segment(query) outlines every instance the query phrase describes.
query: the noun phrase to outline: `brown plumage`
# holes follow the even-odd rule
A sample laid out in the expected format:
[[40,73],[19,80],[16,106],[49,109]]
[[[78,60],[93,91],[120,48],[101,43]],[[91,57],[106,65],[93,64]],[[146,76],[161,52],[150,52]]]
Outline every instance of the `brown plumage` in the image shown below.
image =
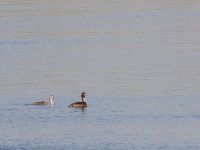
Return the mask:
[[79,102],[76,102],[69,105],[69,107],[78,108],[84,108],[88,106],[86,101],[85,100],[86,95],[87,96],[85,92],[82,92],[81,95],[81,100],[83,101]]
[[49,102],[44,101],[41,101],[37,102],[33,102],[32,105],[49,105]]

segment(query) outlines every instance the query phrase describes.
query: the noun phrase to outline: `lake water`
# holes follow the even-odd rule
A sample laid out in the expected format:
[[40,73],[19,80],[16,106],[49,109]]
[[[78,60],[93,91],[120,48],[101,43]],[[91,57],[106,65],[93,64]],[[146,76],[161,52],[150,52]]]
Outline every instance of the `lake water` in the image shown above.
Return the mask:
[[[200,150],[200,26],[200,0],[170,0],[166,1],[158,0],[94,0],[90,1],[72,0],[44,1],[34,0],[0,0],[0,150],[72,150],[76,149],[95,150]],[[80,94],[83,90],[87,92],[89,106],[85,111],[67,108],[70,103],[80,100]],[[29,105],[34,101],[48,98],[52,93],[55,97],[55,105],[51,107],[40,107]]]

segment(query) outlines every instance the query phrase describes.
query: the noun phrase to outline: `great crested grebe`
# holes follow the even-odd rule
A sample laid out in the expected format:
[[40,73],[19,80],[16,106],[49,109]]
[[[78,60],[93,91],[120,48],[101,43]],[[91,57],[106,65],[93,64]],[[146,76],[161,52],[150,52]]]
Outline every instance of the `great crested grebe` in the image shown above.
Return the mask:
[[54,96],[52,95],[50,95],[48,101],[41,101],[33,102],[32,105],[39,105],[43,106],[46,105],[53,106],[54,103],[53,102]]
[[76,102],[69,105],[69,107],[78,108],[84,108],[88,106],[86,100],[85,100],[87,95],[85,94],[87,93],[83,92],[81,94],[81,100],[83,101],[79,102]]

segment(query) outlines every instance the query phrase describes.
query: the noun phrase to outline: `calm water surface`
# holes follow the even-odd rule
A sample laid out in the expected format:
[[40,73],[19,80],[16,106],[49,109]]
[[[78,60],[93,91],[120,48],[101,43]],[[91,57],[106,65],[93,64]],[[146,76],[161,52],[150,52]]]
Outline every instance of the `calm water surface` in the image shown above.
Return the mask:
[[[15,150],[30,150],[34,149],[49,150],[69,150],[80,149],[103,150],[173,150],[195,150],[200,149],[200,29],[200,0],[170,0],[166,1],[152,0],[95,0],[91,1],[69,0],[50,1],[28,0],[0,0],[0,136],[0,149]],[[80,93],[83,90],[87,91],[89,107],[85,111],[70,109],[66,106],[71,103],[80,99]],[[50,94],[55,95],[55,106],[50,108],[27,105],[38,99],[47,99]]]

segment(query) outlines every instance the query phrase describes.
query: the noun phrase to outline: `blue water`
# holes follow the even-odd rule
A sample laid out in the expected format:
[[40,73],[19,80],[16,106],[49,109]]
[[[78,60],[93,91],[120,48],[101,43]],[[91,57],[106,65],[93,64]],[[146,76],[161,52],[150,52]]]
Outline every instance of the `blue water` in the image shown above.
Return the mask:
[[[184,1],[154,1],[150,0],[100,1],[62,1],[34,1],[16,0],[8,1],[0,0],[0,7],[0,126],[0,150],[71,150],[78,149],[105,150],[195,150],[200,149],[200,60],[200,19],[200,2],[196,0]],[[87,92],[87,101],[89,106],[86,110],[68,108],[68,104],[80,100],[80,94],[83,90]],[[55,97],[53,107],[44,106],[44,107],[28,105],[35,101],[47,99],[52,93]]]

